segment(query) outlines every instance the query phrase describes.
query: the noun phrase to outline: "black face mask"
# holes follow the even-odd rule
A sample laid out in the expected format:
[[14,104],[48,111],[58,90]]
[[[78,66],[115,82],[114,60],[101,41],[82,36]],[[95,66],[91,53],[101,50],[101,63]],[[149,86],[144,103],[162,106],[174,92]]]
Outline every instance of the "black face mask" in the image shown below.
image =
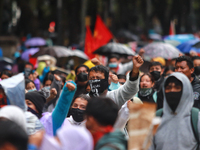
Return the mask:
[[81,110],[77,108],[71,108],[70,111],[70,113],[75,121],[78,122],[82,122],[84,119],[84,114],[85,110]]
[[107,88],[108,90],[108,80],[104,79],[97,79],[95,80],[89,80],[89,83],[91,90],[89,94],[91,97],[99,97]]
[[153,71],[149,73],[153,76],[153,77],[155,80],[156,82],[160,77],[160,73],[162,72],[158,71]]
[[182,91],[179,92],[173,92],[165,93],[166,97],[166,100],[168,104],[174,113],[180,101],[182,93]]
[[28,110],[26,111],[28,111],[35,115],[39,118],[40,118],[39,112],[38,114],[35,110],[31,109],[33,108],[28,107]]
[[194,67],[194,74],[196,75],[200,75],[200,66],[196,66],[198,67]]
[[82,82],[83,82],[87,81],[88,77],[88,75],[89,74],[85,73],[82,72],[78,74],[77,77],[77,81]]

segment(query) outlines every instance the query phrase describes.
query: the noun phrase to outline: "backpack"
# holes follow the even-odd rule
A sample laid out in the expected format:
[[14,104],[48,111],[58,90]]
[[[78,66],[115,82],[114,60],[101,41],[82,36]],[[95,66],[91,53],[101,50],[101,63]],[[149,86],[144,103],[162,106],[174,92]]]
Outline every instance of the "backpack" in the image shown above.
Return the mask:
[[[196,140],[198,144],[197,149],[198,150],[199,148],[200,141],[199,140],[198,125],[198,119],[199,113],[199,109],[193,107],[191,110],[191,123],[193,132]],[[163,113],[163,108],[160,109],[156,111],[156,116],[161,117],[162,117]]]

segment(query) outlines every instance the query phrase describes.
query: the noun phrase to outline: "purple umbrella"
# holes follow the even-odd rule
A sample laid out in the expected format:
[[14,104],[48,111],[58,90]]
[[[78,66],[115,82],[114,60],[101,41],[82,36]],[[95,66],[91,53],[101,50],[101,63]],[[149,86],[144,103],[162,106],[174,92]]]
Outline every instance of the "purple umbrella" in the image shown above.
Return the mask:
[[29,61],[29,55],[33,55],[39,51],[39,48],[31,48],[29,49],[28,49],[24,52],[22,53],[21,58],[26,61]]
[[26,42],[25,40],[25,45],[26,47],[35,46],[42,46],[46,45],[46,41],[42,38],[38,37],[34,37],[30,39],[29,38]]

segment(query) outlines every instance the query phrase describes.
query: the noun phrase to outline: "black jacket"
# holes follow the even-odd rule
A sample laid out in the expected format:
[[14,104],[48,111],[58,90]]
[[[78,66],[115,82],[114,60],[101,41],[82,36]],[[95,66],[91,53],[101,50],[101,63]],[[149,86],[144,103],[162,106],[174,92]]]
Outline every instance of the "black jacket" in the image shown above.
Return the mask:
[[[200,82],[199,78],[194,75],[191,76],[194,78],[192,82],[191,83],[193,89],[194,97],[194,103],[193,107],[195,107],[199,109],[200,109]],[[159,90],[157,93],[157,109],[163,108],[163,94],[162,90]]]

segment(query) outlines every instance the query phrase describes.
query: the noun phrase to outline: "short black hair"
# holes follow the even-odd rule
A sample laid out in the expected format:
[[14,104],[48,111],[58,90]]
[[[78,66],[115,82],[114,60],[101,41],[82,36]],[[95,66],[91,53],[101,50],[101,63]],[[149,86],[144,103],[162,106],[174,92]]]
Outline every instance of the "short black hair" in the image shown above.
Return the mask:
[[4,144],[9,143],[13,145],[17,150],[27,150],[28,144],[28,136],[27,134],[19,125],[12,121],[5,119],[7,120],[0,119],[0,149],[3,145],[4,147]]
[[89,72],[89,67],[85,65],[81,64],[83,65],[78,65],[80,66],[76,67],[75,72],[76,76],[79,68],[84,67],[88,70],[86,71]]
[[126,80],[126,75],[122,74],[119,74],[117,75],[118,79],[122,79]]
[[90,98],[90,97],[85,94],[81,94],[79,95],[74,97],[72,102],[71,105],[74,103],[75,99],[80,98],[85,100],[89,102]]
[[11,71],[5,70],[1,72],[0,77],[0,79],[3,74],[4,74],[8,76],[9,77],[11,77],[13,75],[9,72]]
[[194,68],[194,66],[193,62],[191,58],[187,56],[181,56],[177,58],[176,61],[175,65],[179,62],[186,61],[188,66],[190,69],[193,68]]
[[154,61],[155,62],[151,62],[151,64],[149,66],[149,71],[151,67],[154,66],[161,66],[159,67],[163,68],[162,64],[160,62]]
[[53,74],[48,74],[48,72],[45,78],[44,77],[43,85],[45,85],[45,83],[48,79],[49,80],[53,82],[54,76]]
[[155,81],[154,77],[149,73],[144,73],[140,78],[140,83],[142,78],[142,77],[146,75],[150,78],[152,83],[156,82]]
[[105,79],[108,79],[109,75],[109,69],[106,67],[102,65],[98,65],[94,67],[93,67],[89,70],[88,75],[89,75],[91,71],[99,72],[104,73]]
[[33,64],[29,63],[31,62],[27,62],[26,61],[25,66],[28,65],[30,65],[34,68]]
[[199,59],[200,61],[200,57],[198,56],[194,56],[192,57],[192,61],[193,61],[197,59]]
[[116,58],[118,61],[120,58],[118,54],[112,54],[108,57],[108,61],[113,58]]
[[103,97],[93,97],[95,98],[91,98],[87,105],[85,113],[86,116],[90,116],[94,117],[94,118],[100,125],[105,126],[109,125],[113,126],[117,118],[118,114],[118,110],[119,110],[117,105],[109,98]]

